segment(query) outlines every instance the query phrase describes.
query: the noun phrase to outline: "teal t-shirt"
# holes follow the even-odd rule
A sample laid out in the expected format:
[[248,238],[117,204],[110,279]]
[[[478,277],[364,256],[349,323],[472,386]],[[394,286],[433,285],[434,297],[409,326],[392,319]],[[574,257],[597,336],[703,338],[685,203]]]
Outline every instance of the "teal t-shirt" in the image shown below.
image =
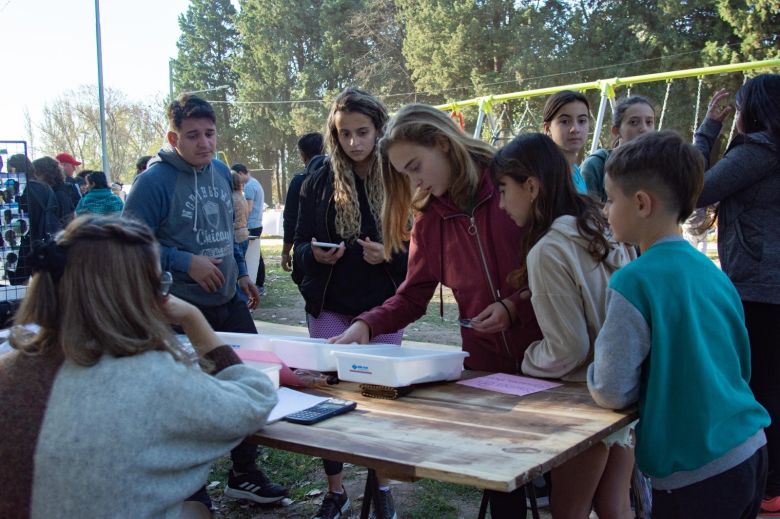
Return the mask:
[[572,168],[572,179],[575,187],[578,193],[583,194],[587,194],[587,186],[583,176],[582,176],[579,165],[574,164]]
[[661,478],[678,471],[698,469],[745,441],[770,422],[768,413],[755,399],[748,385],[750,377],[750,349],[742,305],[738,294],[728,277],[706,257],[685,241],[669,241],[655,244],[637,259],[613,274],[609,286],[629,301],[642,315],[651,330],[651,350],[642,368],[639,402],[640,421],[636,429],[636,459],[641,469],[651,476]]

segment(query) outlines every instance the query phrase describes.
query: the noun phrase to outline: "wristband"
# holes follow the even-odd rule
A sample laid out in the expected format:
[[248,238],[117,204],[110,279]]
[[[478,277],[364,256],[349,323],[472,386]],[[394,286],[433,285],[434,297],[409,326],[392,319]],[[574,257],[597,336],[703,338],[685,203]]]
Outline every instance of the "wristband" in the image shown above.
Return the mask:
[[505,309],[507,313],[510,320],[510,327],[513,323],[514,325],[514,320],[510,311],[506,304],[501,300],[496,301]]

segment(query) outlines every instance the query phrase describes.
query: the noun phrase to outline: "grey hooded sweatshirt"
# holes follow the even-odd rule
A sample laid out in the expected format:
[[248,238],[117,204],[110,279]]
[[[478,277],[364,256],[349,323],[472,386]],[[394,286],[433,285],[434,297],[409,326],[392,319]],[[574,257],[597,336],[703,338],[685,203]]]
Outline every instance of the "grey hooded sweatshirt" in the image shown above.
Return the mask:
[[[151,227],[160,244],[161,268],[172,273],[174,281],[171,293],[201,308],[220,306],[231,300],[235,294],[237,278],[246,274],[246,265],[240,250],[235,246],[233,226],[232,182],[227,165],[216,160],[199,170],[183,160],[174,150],[164,148],[135,183],[126,202],[123,215],[139,219]],[[222,260],[218,266],[226,281],[217,292],[208,293],[187,274],[194,254]]]

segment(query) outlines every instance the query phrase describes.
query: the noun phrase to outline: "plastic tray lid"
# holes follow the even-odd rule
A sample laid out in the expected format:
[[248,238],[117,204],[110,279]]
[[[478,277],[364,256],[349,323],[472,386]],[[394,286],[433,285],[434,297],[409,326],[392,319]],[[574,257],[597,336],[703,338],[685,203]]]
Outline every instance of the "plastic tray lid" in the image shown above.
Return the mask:
[[446,357],[450,358],[455,357],[465,358],[469,356],[468,352],[454,349],[451,351],[446,350],[430,349],[392,345],[386,348],[377,348],[373,347],[359,348],[355,348],[343,350],[334,350],[335,356],[349,356],[359,358],[383,358],[392,359],[398,361],[409,361],[441,358]]

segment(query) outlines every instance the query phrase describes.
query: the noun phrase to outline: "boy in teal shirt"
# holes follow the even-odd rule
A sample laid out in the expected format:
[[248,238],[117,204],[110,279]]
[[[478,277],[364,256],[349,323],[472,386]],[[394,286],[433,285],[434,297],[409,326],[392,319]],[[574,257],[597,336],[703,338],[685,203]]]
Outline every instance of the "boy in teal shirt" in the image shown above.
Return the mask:
[[636,459],[640,469],[651,478],[653,489],[653,517],[674,518],[714,517],[755,518],[763,495],[767,467],[764,429],[770,422],[767,411],[757,403],[749,387],[750,369],[749,344],[740,297],[727,276],[702,254],[681,238],[679,226],[690,215],[703,185],[704,162],[698,151],[673,132],[648,133],[614,150],[606,164],[605,188],[608,197],[605,209],[616,240],[638,245],[643,255],[614,274],[610,280],[605,321],[596,341],[594,361],[588,372],[588,386],[595,401],[601,406],[618,409],[638,401],[640,418],[636,430]]

